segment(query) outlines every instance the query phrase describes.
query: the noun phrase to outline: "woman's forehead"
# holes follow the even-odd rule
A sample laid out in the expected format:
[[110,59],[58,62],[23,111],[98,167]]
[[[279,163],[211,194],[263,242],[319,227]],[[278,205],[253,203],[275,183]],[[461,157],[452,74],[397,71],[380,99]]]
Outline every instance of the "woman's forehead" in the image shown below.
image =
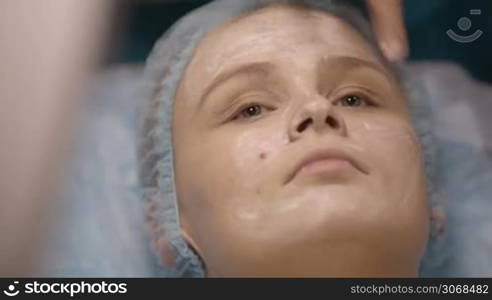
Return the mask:
[[334,51],[338,49],[346,51],[353,51],[362,56],[372,56],[366,50],[370,46],[361,35],[357,32],[345,21],[326,12],[312,9],[301,9],[283,5],[270,6],[235,18],[226,22],[211,32],[199,43],[195,60],[217,56],[226,61],[230,60],[231,56],[225,57],[221,54],[234,55],[257,55],[261,50],[270,49],[277,52],[285,48],[293,47],[297,45],[316,44],[324,44]]
[[206,35],[204,39],[200,42],[183,78],[182,86],[189,93],[188,97],[195,98],[205,91],[207,85],[222,73],[239,65],[244,65],[249,63],[266,62],[281,64],[297,63],[304,66],[310,65],[314,67],[320,60],[332,57],[353,57],[383,67],[372,46],[346,22],[325,12],[313,10],[294,8],[283,5],[275,5],[244,15],[235,18],[226,22]]

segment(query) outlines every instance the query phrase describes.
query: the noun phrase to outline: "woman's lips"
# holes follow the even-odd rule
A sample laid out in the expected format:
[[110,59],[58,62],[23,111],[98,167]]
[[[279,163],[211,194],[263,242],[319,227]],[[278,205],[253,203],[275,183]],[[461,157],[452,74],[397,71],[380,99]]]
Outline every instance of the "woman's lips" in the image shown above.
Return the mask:
[[287,178],[286,183],[287,183],[299,176],[305,176],[321,174],[336,175],[336,174],[349,169],[354,168],[367,175],[367,171],[360,166],[355,159],[354,159],[348,154],[340,150],[332,149],[320,149],[308,153],[300,162],[296,164],[293,170]]
[[308,164],[304,166],[297,172],[296,176],[304,176],[316,174],[321,173],[332,173],[340,171],[349,168],[353,168],[352,164],[348,161],[344,159],[334,158],[324,159],[315,161]]

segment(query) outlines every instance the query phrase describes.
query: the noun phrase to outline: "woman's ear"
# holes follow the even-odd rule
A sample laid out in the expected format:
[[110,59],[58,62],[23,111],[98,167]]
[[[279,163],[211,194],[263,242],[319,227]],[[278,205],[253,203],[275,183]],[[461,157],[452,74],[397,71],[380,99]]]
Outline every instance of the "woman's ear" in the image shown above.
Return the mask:
[[191,251],[193,251],[200,261],[203,267],[205,273],[207,273],[207,267],[203,258],[202,252],[201,251],[193,239],[188,233],[184,227],[181,227],[181,235],[182,237],[189,246]]
[[181,214],[180,219],[180,228],[181,236],[196,253],[196,254],[200,256],[200,259],[202,259],[202,253],[198,246],[189,233],[189,228],[190,228],[189,224],[188,219],[185,215]]
[[433,221],[434,225],[431,232],[431,235],[434,236],[440,235],[446,231],[447,221],[447,216],[445,208],[443,205],[437,205],[433,207],[432,206],[431,217],[432,222]]
[[201,252],[197,245],[193,239],[188,233],[186,229],[183,227],[181,227],[181,235],[185,241],[189,244],[189,246],[193,248],[192,250],[194,250],[200,257],[201,259]]

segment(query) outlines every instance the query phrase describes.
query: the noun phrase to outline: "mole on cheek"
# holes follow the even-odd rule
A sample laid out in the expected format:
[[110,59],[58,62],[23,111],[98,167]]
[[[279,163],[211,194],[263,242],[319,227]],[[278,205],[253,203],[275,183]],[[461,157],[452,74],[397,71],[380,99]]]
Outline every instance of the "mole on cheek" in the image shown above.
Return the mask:
[[260,158],[261,159],[265,159],[267,156],[267,154],[263,152],[262,153],[261,152],[259,156]]

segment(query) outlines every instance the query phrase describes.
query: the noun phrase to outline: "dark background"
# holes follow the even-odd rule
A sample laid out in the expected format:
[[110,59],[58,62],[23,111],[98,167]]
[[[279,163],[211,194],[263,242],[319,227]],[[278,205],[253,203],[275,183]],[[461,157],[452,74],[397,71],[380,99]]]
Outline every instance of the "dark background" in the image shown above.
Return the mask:
[[[475,78],[492,83],[492,52],[492,1],[488,0],[405,0],[405,20],[409,36],[410,46],[410,60],[451,60],[461,65],[469,71]],[[189,11],[208,2],[204,0],[158,0],[138,1],[128,1],[125,5],[125,22],[116,27],[114,39],[108,60],[111,63],[133,63],[144,62],[155,41],[160,37],[162,33],[180,17]],[[447,29],[452,29],[458,34],[465,36],[470,34],[479,29],[485,33],[477,40],[470,43],[459,43],[449,38],[446,33]],[[467,17],[472,21],[470,30],[463,31],[458,28],[457,22],[460,17]],[[346,0],[352,2],[364,10],[363,0]],[[481,9],[481,15],[470,15],[470,9]]]

